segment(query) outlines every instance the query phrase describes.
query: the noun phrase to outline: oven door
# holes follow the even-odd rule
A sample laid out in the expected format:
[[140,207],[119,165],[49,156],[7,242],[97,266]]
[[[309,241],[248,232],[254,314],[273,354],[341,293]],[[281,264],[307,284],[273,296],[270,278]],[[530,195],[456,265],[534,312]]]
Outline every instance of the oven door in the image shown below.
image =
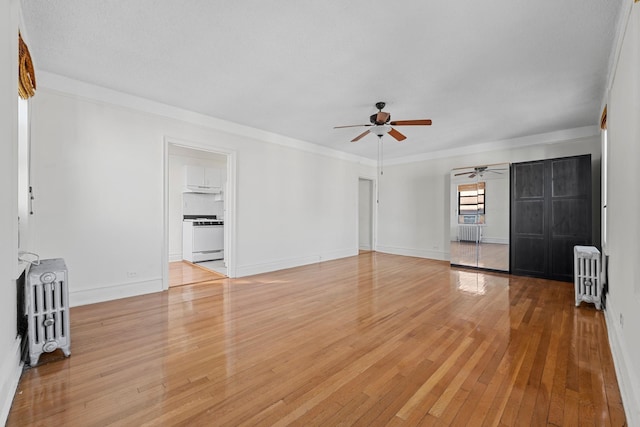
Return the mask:
[[201,252],[222,251],[224,247],[224,225],[193,225],[193,245],[192,249],[194,253]]

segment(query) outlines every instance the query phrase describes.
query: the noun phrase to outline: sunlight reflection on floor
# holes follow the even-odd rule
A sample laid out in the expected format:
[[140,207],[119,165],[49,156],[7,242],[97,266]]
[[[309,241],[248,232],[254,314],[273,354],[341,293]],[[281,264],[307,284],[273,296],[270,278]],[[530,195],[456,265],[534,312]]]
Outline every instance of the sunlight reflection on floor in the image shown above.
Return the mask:
[[486,284],[485,275],[482,273],[465,271],[457,271],[452,273],[457,277],[457,288],[461,291],[477,295],[484,295],[486,292]]

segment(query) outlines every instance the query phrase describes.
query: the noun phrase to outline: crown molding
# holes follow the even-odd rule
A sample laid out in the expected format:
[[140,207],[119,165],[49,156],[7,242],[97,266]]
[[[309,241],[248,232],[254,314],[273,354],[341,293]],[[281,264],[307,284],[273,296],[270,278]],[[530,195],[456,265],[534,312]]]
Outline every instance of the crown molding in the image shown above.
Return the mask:
[[602,111],[608,102],[608,97],[614,81],[625,32],[628,24],[633,6],[640,0],[629,1],[630,0],[620,2],[620,10],[617,23],[614,29],[614,42],[610,54],[608,68],[607,85],[603,97],[600,110]]
[[278,134],[258,129],[184,109],[89,83],[84,82],[42,70],[36,70],[39,89],[44,88],[51,91],[91,101],[103,103],[182,121],[228,133],[303,151],[316,154],[375,167],[376,162],[370,159]]
[[[356,163],[375,168],[378,161],[315,144],[213,117],[88,83],[38,69],[37,73],[39,88],[86,100],[108,104],[173,119],[225,132],[311,153]],[[596,125],[590,126],[485,143],[426,153],[393,159],[385,160],[385,165],[396,165],[497,150],[543,144],[549,144],[598,135],[600,130]]]
[[396,165],[445,158],[479,153],[504,149],[511,149],[537,145],[545,145],[559,143],[599,135],[600,130],[598,125],[581,127],[546,133],[531,135],[517,138],[501,140],[437,151],[416,155],[393,159],[385,160],[385,165]]

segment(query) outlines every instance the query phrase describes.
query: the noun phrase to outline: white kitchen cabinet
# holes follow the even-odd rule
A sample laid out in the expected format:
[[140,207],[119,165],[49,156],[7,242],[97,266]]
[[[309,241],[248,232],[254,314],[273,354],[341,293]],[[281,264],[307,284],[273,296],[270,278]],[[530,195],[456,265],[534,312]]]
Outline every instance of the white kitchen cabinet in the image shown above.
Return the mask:
[[220,169],[210,168],[199,166],[188,165],[184,166],[185,186],[185,191],[194,192],[200,192],[215,193],[221,191],[222,183],[222,174]]
[[221,170],[212,168],[204,168],[204,180],[205,186],[209,187],[222,188],[222,183]]
[[185,180],[185,187],[199,187],[204,185],[204,168],[195,166],[191,166],[187,165],[188,166],[184,166]]

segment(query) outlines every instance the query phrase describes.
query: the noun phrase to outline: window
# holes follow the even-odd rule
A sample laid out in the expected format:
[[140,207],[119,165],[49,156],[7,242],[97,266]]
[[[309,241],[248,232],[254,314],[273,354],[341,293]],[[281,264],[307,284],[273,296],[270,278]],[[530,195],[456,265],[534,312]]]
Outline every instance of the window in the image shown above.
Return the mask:
[[20,33],[19,33],[18,42],[18,155],[18,250],[25,250],[30,246],[27,236],[29,217],[31,213],[30,164],[30,108],[28,99],[35,95],[36,83],[33,64],[29,50]]
[[459,223],[484,223],[485,205],[485,181],[472,184],[464,184],[458,185],[458,207]]
[[18,97],[18,192],[19,250],[28,250],[28,243],[27,239],[31,206],[30,193],[30,181],[29,177],[30,173],[29,169],[30,165],[29,118],[29,101]]
[[601,244],[604,251],[607,252],[607,204],[608,194],[607,190],[608,182],[608,147],[607,130],[605,127],[602,132],[602,158],[601,160],[602,164],[601,187],[602,212],[601,217]]
[[607,105],[605,105],[601,116],[601,163],[601,201],[602,205],[601,216],[601,244],[604,254],[608,253],[607,246],[607,227],[608,219],[607,221],[608,177],[608,147],[607,122]]

